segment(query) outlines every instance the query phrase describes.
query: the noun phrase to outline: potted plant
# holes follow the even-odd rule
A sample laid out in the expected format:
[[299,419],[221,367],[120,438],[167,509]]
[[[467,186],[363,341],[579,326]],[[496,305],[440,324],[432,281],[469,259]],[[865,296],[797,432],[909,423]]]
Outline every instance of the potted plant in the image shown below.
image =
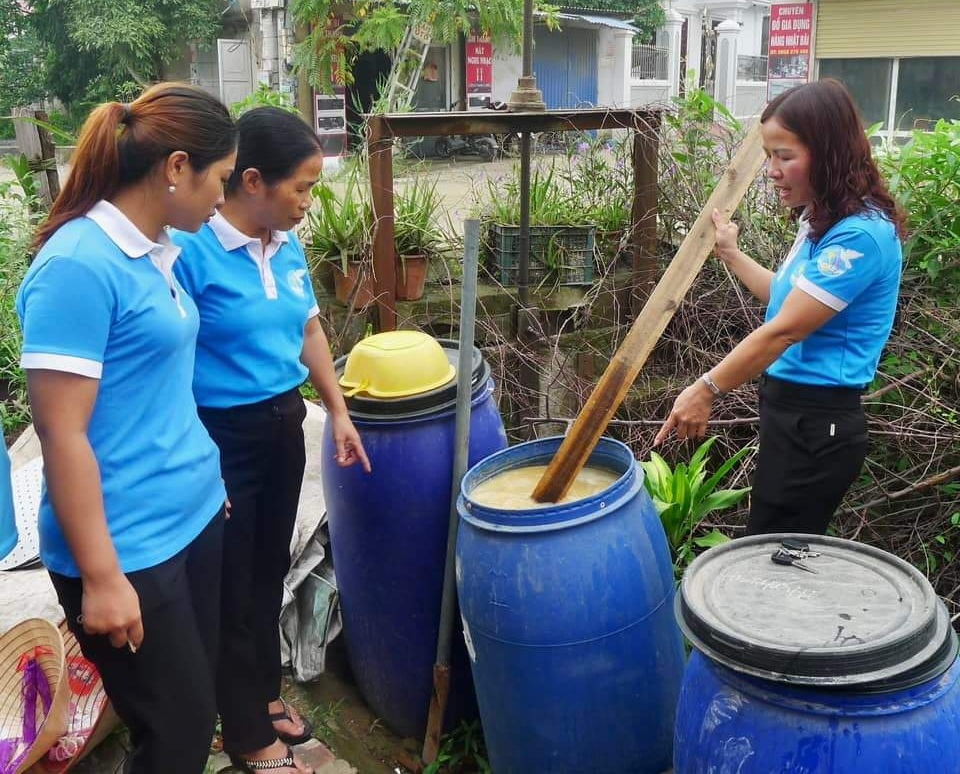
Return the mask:
[[[530,242],[528,264],[530,285],[547,287],[554,285],[589,285],[593,281],[595,226],[585,224],[583,204],[559,181],[552,167],[546,170],[534,169],[530,184]],[[488,181],[490,202],[484,219],[489,228],[491,253],[496,277],[502,285],[516,285],[519,265],[519,181],[515,176],[504,182]]]
[[394,204],[394,230],[395,246],[398,264],[395,294],[398,300],[418,300],[423,294],[429,260],[439,252],[444,242],[444,235],[436,222],[440,214],[440,203],[436,181],[430,181],[421,176],[415,176],[409,183],[395,193]]
[[358,181],[358,171],[352,170],[346,175],[343,193],[339,195],[329,183],[322,181],[311,192],[318,206],[308,213],[308,226],[310,234],[309,254],[313,273],[329,293],[331,279],[336,300],[354,308],[363,308],[374,300],[372,264],[370,257],[370,241],[372,218],[371,208]]

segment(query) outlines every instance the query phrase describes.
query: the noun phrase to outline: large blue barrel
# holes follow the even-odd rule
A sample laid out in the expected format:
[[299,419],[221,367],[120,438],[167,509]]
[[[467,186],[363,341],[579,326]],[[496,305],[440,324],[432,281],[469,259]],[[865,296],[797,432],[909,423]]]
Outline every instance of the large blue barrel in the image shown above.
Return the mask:
[[487,458],[469,471],[461,485],[457,567],[459,598],[490,763],[495,774],[658,774],[670,767],[674,714],[684,663],[682,640],[671,611],[675,587],[668,545],[659,518],[642,484],[642,471],[627,446],[603,437],[586,464],[619,472],[619,478],[602,492],[572,503],[527,510],[506,511],[479,505],[469,497],[476,485],[505,470],[548,462],[560,446],[560,437],[521,444]]
[[[960,771],[960,665],[957,661],[957,641],[946,608],[917,569],[878,549],[831,537],[777,535],[744,538],[706,552],[687,569],[677,607],[677,617],[695,648],[687,667],[677,713],[674,760],[675,774],[771,774],[844,774],[849,771],[912,774]],[[799,566],[770,561],[784,539],[808,541],[811,554]]]
[[[344,469],[334,464],[324,465],[322,473],[334,562],[349,658],[356,682],[369,706],[399,735],[423,739],[432,690],[432,667],[435,660],[451,499],[456,389],[456,380],[446,386],[407,398],[383,400],[360,396],[347,398],[348,410],[362,438],[373,472],[367,476],[357,465]],[[495,403],[489,367],[475,348],[473,357],[472,404],[469,450],[471,464],[506,446],[506,434]],[[451,657],[451,690],[447,716],[447,728],[477,712],[463,640],[455,637]],[[441,341],[450,363],[457,364],[457,342]],[[332,460],[335,452],[329,431],[324,436],[323,459]],[[335,366],[342,373],[346,359],[340,359]]]

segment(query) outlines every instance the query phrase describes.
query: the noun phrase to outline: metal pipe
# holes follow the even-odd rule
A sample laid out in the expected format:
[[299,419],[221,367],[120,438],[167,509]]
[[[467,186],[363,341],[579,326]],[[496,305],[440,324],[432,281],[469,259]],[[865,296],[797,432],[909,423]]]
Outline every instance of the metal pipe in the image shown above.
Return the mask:
[[533,0],[524,0],[523,9],[522,56],[522,76],[533,76],[533,38],[534,34],[533,13]]
[[530,193],[531,171],[531,135],[528,131],[521,134],[520,161],[520,215],[517,264],[518,268],[518,276],[517,280],[519,301],[521,306],[525,308],[529,306],[529,265],[530,243]]
[[461,482],[467,470],[472,397],[473,356],[479,256],[479,219],[465,220],[463,274],[462,283],[455,423],[455,432],[450,510],[436,657],[434,668],[434,689],[428,719],[422,758],[429,764],[436,758],[443,716],[445,712],[449,674],[448,666],[456,609],[455,557],[459,518],[457,506]]

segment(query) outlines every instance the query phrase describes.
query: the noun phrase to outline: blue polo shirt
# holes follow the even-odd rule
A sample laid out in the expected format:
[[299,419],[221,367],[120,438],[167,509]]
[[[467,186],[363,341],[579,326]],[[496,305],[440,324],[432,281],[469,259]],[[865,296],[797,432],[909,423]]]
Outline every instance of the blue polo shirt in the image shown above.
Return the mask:
[[309,372],[300,360],[304,339],[304,326],[319,313],[303,249],[293,232],[273,232],[265,250],[261,239],[243,234],[218,213],[195,234],[176,232],[172,238],[182,251],[175,267],[177,278],[199,307],[200,323],[193,387],[198,406],[223,408],[260,402],[303,384]]
[[894,225],[883,215],[872,209],[840,220],[816,243],[809,241],[807,223],[802,220],[796,242],[772,280],[766,322],[776,316],[789,292],[795,288],[815,298],[837,312],[829,321],[803,341],[790,346],[766,371],[770,376],[805,384],[862,388],[871,382],[894,321],[902,266],[902,250]]
[[[157,244],[146,237],[114,206],[102,200],[83,217],[70,221],[54,233],[30,267],[17,295],[17,309],[23,328],[22,368],[64,371],[99,380],[98,391],[87,432],[100,472],[106,521],[124,573],[155,566],[181,551],[205,528],[224,502],[225,494],[220,472],[219,452],[199,420],[191,389],[195,343],[199,320],[195,305],[178,285],[171,270],[179,251],[167,240]],[[51,571],[75,577],[80,574],[63,536],[44,487],[39,515],[41,558]]]

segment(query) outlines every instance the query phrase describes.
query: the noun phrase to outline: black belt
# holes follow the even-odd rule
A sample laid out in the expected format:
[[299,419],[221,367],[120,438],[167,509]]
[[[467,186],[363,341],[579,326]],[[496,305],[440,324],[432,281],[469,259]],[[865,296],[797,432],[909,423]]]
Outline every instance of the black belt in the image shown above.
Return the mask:
[[299,391],[299,386],[258,402],[227,407],[198,407],[199,413],[203,415],[226,415],[231,413],[240,414],[260,413],[265,412],[282,413],[303,403]]
[[790,402],[813,403],[825,408],[846,409],[857,408],[861,406],[861,398],[864,388],[804,384],[776,378],[764,373],[759,377],[760,389],[765,398]]

